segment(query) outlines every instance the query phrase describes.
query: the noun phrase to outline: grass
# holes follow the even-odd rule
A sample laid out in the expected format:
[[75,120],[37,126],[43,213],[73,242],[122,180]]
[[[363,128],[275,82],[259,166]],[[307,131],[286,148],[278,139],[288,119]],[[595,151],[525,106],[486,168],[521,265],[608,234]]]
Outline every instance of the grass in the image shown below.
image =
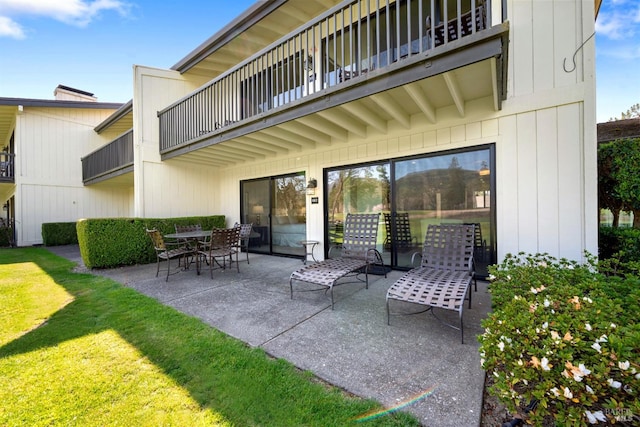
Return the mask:
[[[364,415],[385,409],[373,401],[356,398],[314,379],[311,373],[300,371],[284,360],[271,358],[260,349],[253,348],[210,327],[199,320],[181,313],[110,279],[71,272],[74,264],[42,248],[0,249],[0,404],[0,426],[76,425],[283,426],[339,426],[356,425]],[[396,412],[366,421],[362,425],[385,426],[419,425],[415,418],[405,413]]]

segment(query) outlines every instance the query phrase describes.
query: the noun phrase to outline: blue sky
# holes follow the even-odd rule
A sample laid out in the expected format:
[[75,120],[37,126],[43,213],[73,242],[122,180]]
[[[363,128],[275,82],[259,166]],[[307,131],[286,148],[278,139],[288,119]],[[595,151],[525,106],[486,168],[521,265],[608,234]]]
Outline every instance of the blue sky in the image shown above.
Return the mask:
[[[101,102],[125,102],[132,98],[132,66],[136,64],[168,69],[255,2],[255,0],[191,0],[177,1],[139,0],[0,0],[0,97],[52,99],[55,86],[61,84],[94,93]],[[597,110],[597,121],[602,122],[618,116],[632,105],[640,102],[640,0],[604,0],[596,25],[596,36],[588,42],[596,42]]]

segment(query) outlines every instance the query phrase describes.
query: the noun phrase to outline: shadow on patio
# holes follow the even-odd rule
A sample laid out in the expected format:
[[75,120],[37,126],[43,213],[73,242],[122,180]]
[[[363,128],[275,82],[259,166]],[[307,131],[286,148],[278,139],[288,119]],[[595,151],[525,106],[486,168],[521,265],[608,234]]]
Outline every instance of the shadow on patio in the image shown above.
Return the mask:
[[[429,313],[407,316],[392,316],[391,325],[387,326],[385,293],[402,272],[392,272],[387,276],[371,276],[368,291],[361,282],[342,285],[335,287],[335,310],[331,310],[330,297],[323,292],[294,292],[294,300],[289,299],[289,274],[301,265],[301,260],[250,254],[250,264],[241,261],[239,275],[235,270],[215,271],[213,281],[208,274],[197,276],[194,269],[172,276],[167,283],[163,277],[155,277],[156,264],[90,271],[94,274],[106,276],[192,316],[252,346],[261,348],[274,357],[286,359],[301,369],[310,371],[322,379],[359,396],[375,399],[391,409],[435,389],[433,393],[419,399],[402,409],[415,414],[425,426],[472,426],[480,424],[484,377],[475,336],[483,332],[480,323],[491,307],[486,282],[478,281],[478,292],[473,291],[472,308],[464,311],[465,343],[461,345],[459,332],[442,324]],[[76,262],[83,268],[77,246],[49,247],[52,252]],[[456,321],[457,313],[438,313],[443,317]]]

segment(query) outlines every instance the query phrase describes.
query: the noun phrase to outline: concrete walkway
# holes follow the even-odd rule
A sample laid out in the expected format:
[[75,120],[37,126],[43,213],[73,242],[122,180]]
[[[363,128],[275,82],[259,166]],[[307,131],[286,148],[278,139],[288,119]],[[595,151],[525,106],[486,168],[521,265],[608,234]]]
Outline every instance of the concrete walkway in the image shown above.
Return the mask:
[[[484,380],[475,335],[482,333],[480,322],[490,310],[490,299],[485,282],[478,282],[478,291],[473,293],[472,308],[464,311],[465,344],[460,344],[460,332],[443,325],[430,313],[405,316],[391,316],[391,326],[387,325],[385,298],[386,290],[402,273],[393,271],[387,276],[370,276],[369,290],[365,289],[364,283],[350,283],[335,287],[335,309],[331,311],[329,295],[324,292],[295,292],[292,301],[289,291],[289,274],[302,265],[301,260],[254,254],[250,254],[250,264],[241,260],[239,274],[234,270],[215,270],[212,280],[207,269],[200,277],[191,269],[169,277],[168,283],[163,277],[155,278],[155,264],[91,271],[92,274],[106,276],[185,313],[196,317],[208,324],[255,347],[260,347],[273,357],[286,359],[301,369],[310,371],[322,379],[356,395],[377,400],[390,409],[435,388],[433,393],[407,406],[403,409],[416,415],[424,426],[435,427],[458,426],[479,426],[480,422]],[[85,271],[77,245],[46,248],[54,253],[78,263],[78,270]],[[442,317],[457,322],[457,314],[441,312]]]

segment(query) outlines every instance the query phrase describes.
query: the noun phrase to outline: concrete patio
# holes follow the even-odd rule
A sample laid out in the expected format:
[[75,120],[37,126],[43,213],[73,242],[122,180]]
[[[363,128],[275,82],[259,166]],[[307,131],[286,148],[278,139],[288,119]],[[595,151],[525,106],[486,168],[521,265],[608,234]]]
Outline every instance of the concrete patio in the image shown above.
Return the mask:
[[[478,281],[478,291],[473,293],[472,308],[464,311],[465,344],[460,344],[460,332],[443,325],[430,313],[405,316],[393,316],[388,327],[385,303],[386,290],[402,273],[393,271],[387,276],[369,275],[369,289],[365,289],[364,283],[350,283],[335,287],[335,308],[332,312],[329,295],[324,292],[295,292],[292,301],[289,291],[289,274],[303,264],[299,259],[250,254],[250,265],[241,257],[239,274],[234,270],[215,270],[212,280],[207,269],[199,277],[193,269],[171,276],[167,283],[162,275],[155,277],[156,264],[90,271],[94,274],[109,277],[182,312],[196,317],[208,324],[255,347],[260,347],[273,357],[282,358],[330,383],[356,395],[377,400],[390,409],[402,404],[434,388],[433,393],[401,409],[415,414],[425,427],[480,426],[484,379],[475,336],[483,332],[480,323],[491,307],[486,282]],[[78,270],[85,271],[77,246],[47,247],[53,253],[78,263]],[[457,323],[457,314],[440,312],[439,316]]]

